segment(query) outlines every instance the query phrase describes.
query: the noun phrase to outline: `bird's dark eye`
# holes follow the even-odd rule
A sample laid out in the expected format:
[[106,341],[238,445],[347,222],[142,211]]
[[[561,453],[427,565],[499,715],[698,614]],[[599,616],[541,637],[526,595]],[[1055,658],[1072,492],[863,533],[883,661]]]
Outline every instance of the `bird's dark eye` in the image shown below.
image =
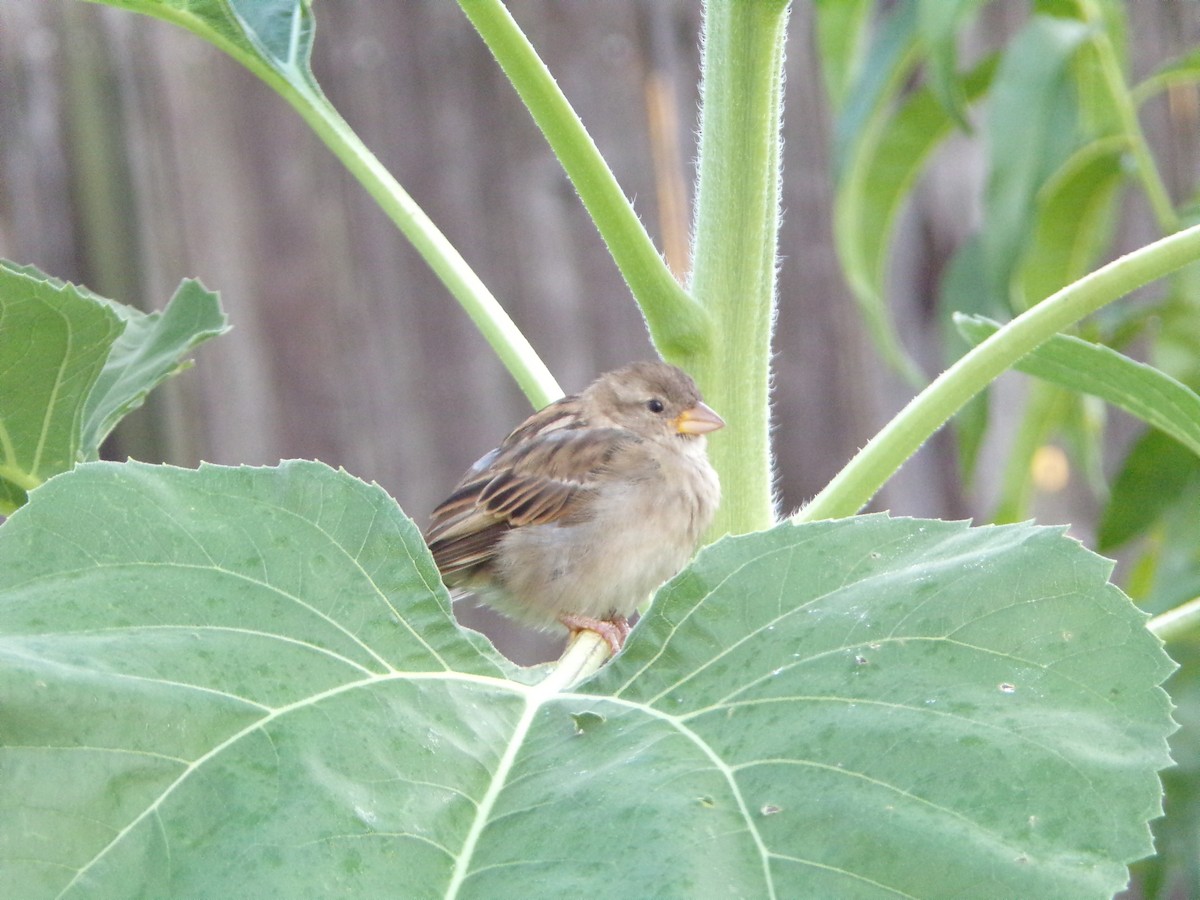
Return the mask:
[[663,412],[665,407],[662,401],[657,398],[653,398],[646,402],[646,408],[653,413],[657,414]]

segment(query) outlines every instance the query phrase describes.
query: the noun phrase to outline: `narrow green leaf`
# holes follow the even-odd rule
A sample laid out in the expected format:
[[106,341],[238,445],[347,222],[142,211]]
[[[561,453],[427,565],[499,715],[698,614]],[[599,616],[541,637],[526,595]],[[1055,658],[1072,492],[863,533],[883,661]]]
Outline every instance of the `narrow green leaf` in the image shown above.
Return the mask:
[[[1162,431],[1200,455],[1200,395],[1159,370],[1125,356],[1110,348],[1065,335],[1056,335],[1015,364],[1018,370],[1072,390],[1097,396]],[[981,317],[958,316],[955,321],[966,338],[976,344],[1000,328],[998,323]]]
[[1110,58],[1111,48],[1101,46],[1095,39],[1085,43],[1076,57],[1075,84],[1079,99],[1080,120],[1083,133],[1087,136],[1102,137],[1122,135],[1128,140],[1135,140],[1136,136],[1127,132],[1125,115],[1126,111],[1133,117],[1133,108],[1127,84],[1122,80],[1115,85],[1107,79],[1112,75],[1106,69],[1112,65]]
[[1100,552],[1108,552],[1143,534],[1187,493],[1186,488],[1192,481],[1200,482],[1200,458],[1185,445],[1156,429],[1149,429],[1133,446],[1127,455],[1113,484],[1111,496],[1102,516],[1098,532],[1097,545]]
[[867,189],[869,161],[879,155],[874,151],[890,123],[896,98],[917,62],[916,7],[914,0],[897,4],[879,24],[868,52],[835,121],[833,155],[836,190],[834,216],[835,245],[845,277],[859,305],[873,342],[885,361],[915,385],[924,380],[917,364],[909,357],[890,322],[881,285],[875,283],[885,261],[872,258],[868,248],[860,247],[859,242],[874,239],[876,235],[865,226],[869,215],[863,205],[877,196]]
[[1154,73],[1136,86],[1132,92],[1135,102],[1139,105],[1175,84],[1193,84],[1200,81],[1200,48],[1172,60],[1162,66]]
[[916,0],[900,0],[872,29],[869,47],[847,92],[834,126],[833,155],[836,180],[841,181],[853,156],[859,152],[857,148],[861,142],[874,140],[875,133],[885,123],[895,99],[917,62]]
[[[894,115],[862,134],[854,148],[854,156],[845,164],[835,199],[835,241],[842,267],[880,351],[891,364],[917,381],[919,377],[915,364],[908,360],[891,324],[885,296],[888,257],[896,217],[931,153],[954,128],[954,122],[929,89],[914,92]],[[978,66],[962,80],[967,99],[973,102],[986,92],[997,63],[993,57]]]
[[999,494],[991,520],[996,523],[1011,523],[1031,519],[1031,504],[1034,496],[1033,459],[1038,450],[1047,445],[1061,429],[1063,423],[1070,415],[1075,396],[1053,384],[1035,382],[1031,387],[1018,423],[1012,430],[1013,437],[1005,459]]
[[869,40],[873,0],[817,0],[813,5],[820,64],[824,83],[830,106],[835,112],[840,111],[844,104],[851,85],[856,81],[860,74]]
[[926,47],[929,86],[943,109],[962,130],[971,130],[966,118],[968,99],[957,70],[957,38],[963,24],[988,0],[919,0],[918,13],[919,30]]
[[1085,134],[1099,137],[1116,135],[1126,131],[1122,108],[1128,100],[1127,74],[1128,70],[1126,3],[1121,0],[1074,0],[1064,15],[1087,25],[1089,29],[1088,37],[1072,60],[1072,77],[1078,99],[1080,123]]
[[1080,8],[1083,12],[1081,17],[1096,27],[1111,42],[1118,66],[1123,72],[1127,72],[1131,66],[1130,51],[1131,30],[1129,21],[1130,7],[1126,0],[1077,0]]
[[1046,178],[1063,162],[1078,141],[1076,97],[1071,76],[1071,60],[1088,35],[1089,27],[1080,21],[1036,15],[1009,46],[999,67],[991,93],[985,143],[990,168],[985,193],[985,257],[992,290],[1000,296],[1008,296],[1011,271],[1034,229],[1034,200]]
[[1151,360],[1156,366],[1189,385],[1200,384],[1200,264],[1192,264],[1180,270],[1171,280],[1168,292],[1162,303],[1154,310],[1158,323],[1151,351]]
[[1053,529],[865,518],[779,528],[715,544],[664,590],[619,657],[588,684],[566,693],[526,683],[478,637],[457,627],[420,534],[382,491],[311,462],[272,469],[174,468],[95,463],[49,481],[0,530],[0,684],[5,700],[0,742],[0,883],[22,886],[22,896],[300,896],[527,897],[531,883],[545,896],[657,897],[952,896],[977,891],[981,871],[995,896],[1108,897],[1125,883],[1125,862],[1151,851],[1146,820],[1156,814],[1170,718],[1161,683],[1172,667],[1136,609],[1106,579],[1110,565]]
[[84,458],[96,459],[102,442],[119,420],[143,403],[146,396],[153,388],[188,365],[181,358],[198,345],[229,330],[227,320],[220,307],[218,295],[207,291],[198,281],[184,280],[163,311],[148,314],[122,304],[104,301],[127,325],[114,346],[86,403],[83,427],[81,454]]
[[1123,137],[1117,137],[1090,142],[1071,156],[1038,193],[1033,214],[1033,236],[1014,275],[1014,307],[1026,309],[1091,271],[1101,250],[1109,244],[1115,217],[1117,192],[1125,177],[1123,162],[1129,144]]
[[86,403],[112,346],[122,331],[122,321],[110,310],[86,297],[76,287],[49,279],[32,269],[1,263],[0,268],[0,513],[8,512],[24,503],[25,492],[53,475],[67,470],[78,461]]

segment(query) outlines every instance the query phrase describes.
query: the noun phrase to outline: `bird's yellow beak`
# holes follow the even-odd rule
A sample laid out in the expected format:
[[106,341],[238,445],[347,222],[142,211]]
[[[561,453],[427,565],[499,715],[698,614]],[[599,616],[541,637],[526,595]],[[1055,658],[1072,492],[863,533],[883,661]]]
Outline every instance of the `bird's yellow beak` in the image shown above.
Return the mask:
[[677,431],[682,434],[691,434],[696,435],[703,434],[723,428],[725,424],[724,420],[712,409],[701,401],[694,406],[685,410],[673,420]]

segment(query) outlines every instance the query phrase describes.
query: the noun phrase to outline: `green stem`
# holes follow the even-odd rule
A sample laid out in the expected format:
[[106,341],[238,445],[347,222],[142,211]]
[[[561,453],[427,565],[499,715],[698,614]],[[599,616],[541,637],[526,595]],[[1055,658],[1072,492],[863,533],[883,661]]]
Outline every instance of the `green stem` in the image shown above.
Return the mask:
[[1153,617],[1147,624],[1147,628],[1165,642],[1169,642],[1187,638],[1194,638],[1200,634],[1200,596],[1173,609]]
[[711,325],[704,309],[689,296],[675,279],[584,126],[522,30],[500,0],[459,0],[460,6],[487,45],[543,133],[577,191],[642,310],[654,344],[665,357],[676,359],[705,350],[711,342]]
[[855,456],[821,492],[792,518],[793,523],[852,515],[859,511],[914,452],[972,397],[1029,352],[1056,333],[1137,288],[1200,258],[1200,226],[1193,226],[1134,251],[1067,286],[1013,320],[964,355],[917,396]]
[[776,285],[776,261],[780,198],[780,140],[783,59],[789,4],[780,0],[710,0],[705,11],[701,131],[690,292],[714,318],[716,343],[711,352],[686,359],[709,401],[726,419],[729,427],[711,438],[710,455],[723,481],[723,499],[712,534],[739,533],[764,528],[773,523],[772,468],[769,439],[769,368]]
[[[16,465],[2,464],[0,468],[0,478],[8,481],[24,491],[31,491],[43,483],[42,479]],[[9,453],[10,458],[13,453]]]

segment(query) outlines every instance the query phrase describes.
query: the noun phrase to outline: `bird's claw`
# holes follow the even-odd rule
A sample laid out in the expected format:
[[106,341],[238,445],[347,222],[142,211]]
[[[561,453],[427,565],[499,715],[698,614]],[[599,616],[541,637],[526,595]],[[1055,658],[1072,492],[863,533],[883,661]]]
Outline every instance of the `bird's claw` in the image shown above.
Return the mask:
[[591,631],[603,638],[610,648],[612,657],[618,654],[631,630],[628,620],[625,616],[616,616],[608,620],[604,620],[576,614],[565,613],[559,616],[559,621],[570,631],[573,636],[582,631]]

